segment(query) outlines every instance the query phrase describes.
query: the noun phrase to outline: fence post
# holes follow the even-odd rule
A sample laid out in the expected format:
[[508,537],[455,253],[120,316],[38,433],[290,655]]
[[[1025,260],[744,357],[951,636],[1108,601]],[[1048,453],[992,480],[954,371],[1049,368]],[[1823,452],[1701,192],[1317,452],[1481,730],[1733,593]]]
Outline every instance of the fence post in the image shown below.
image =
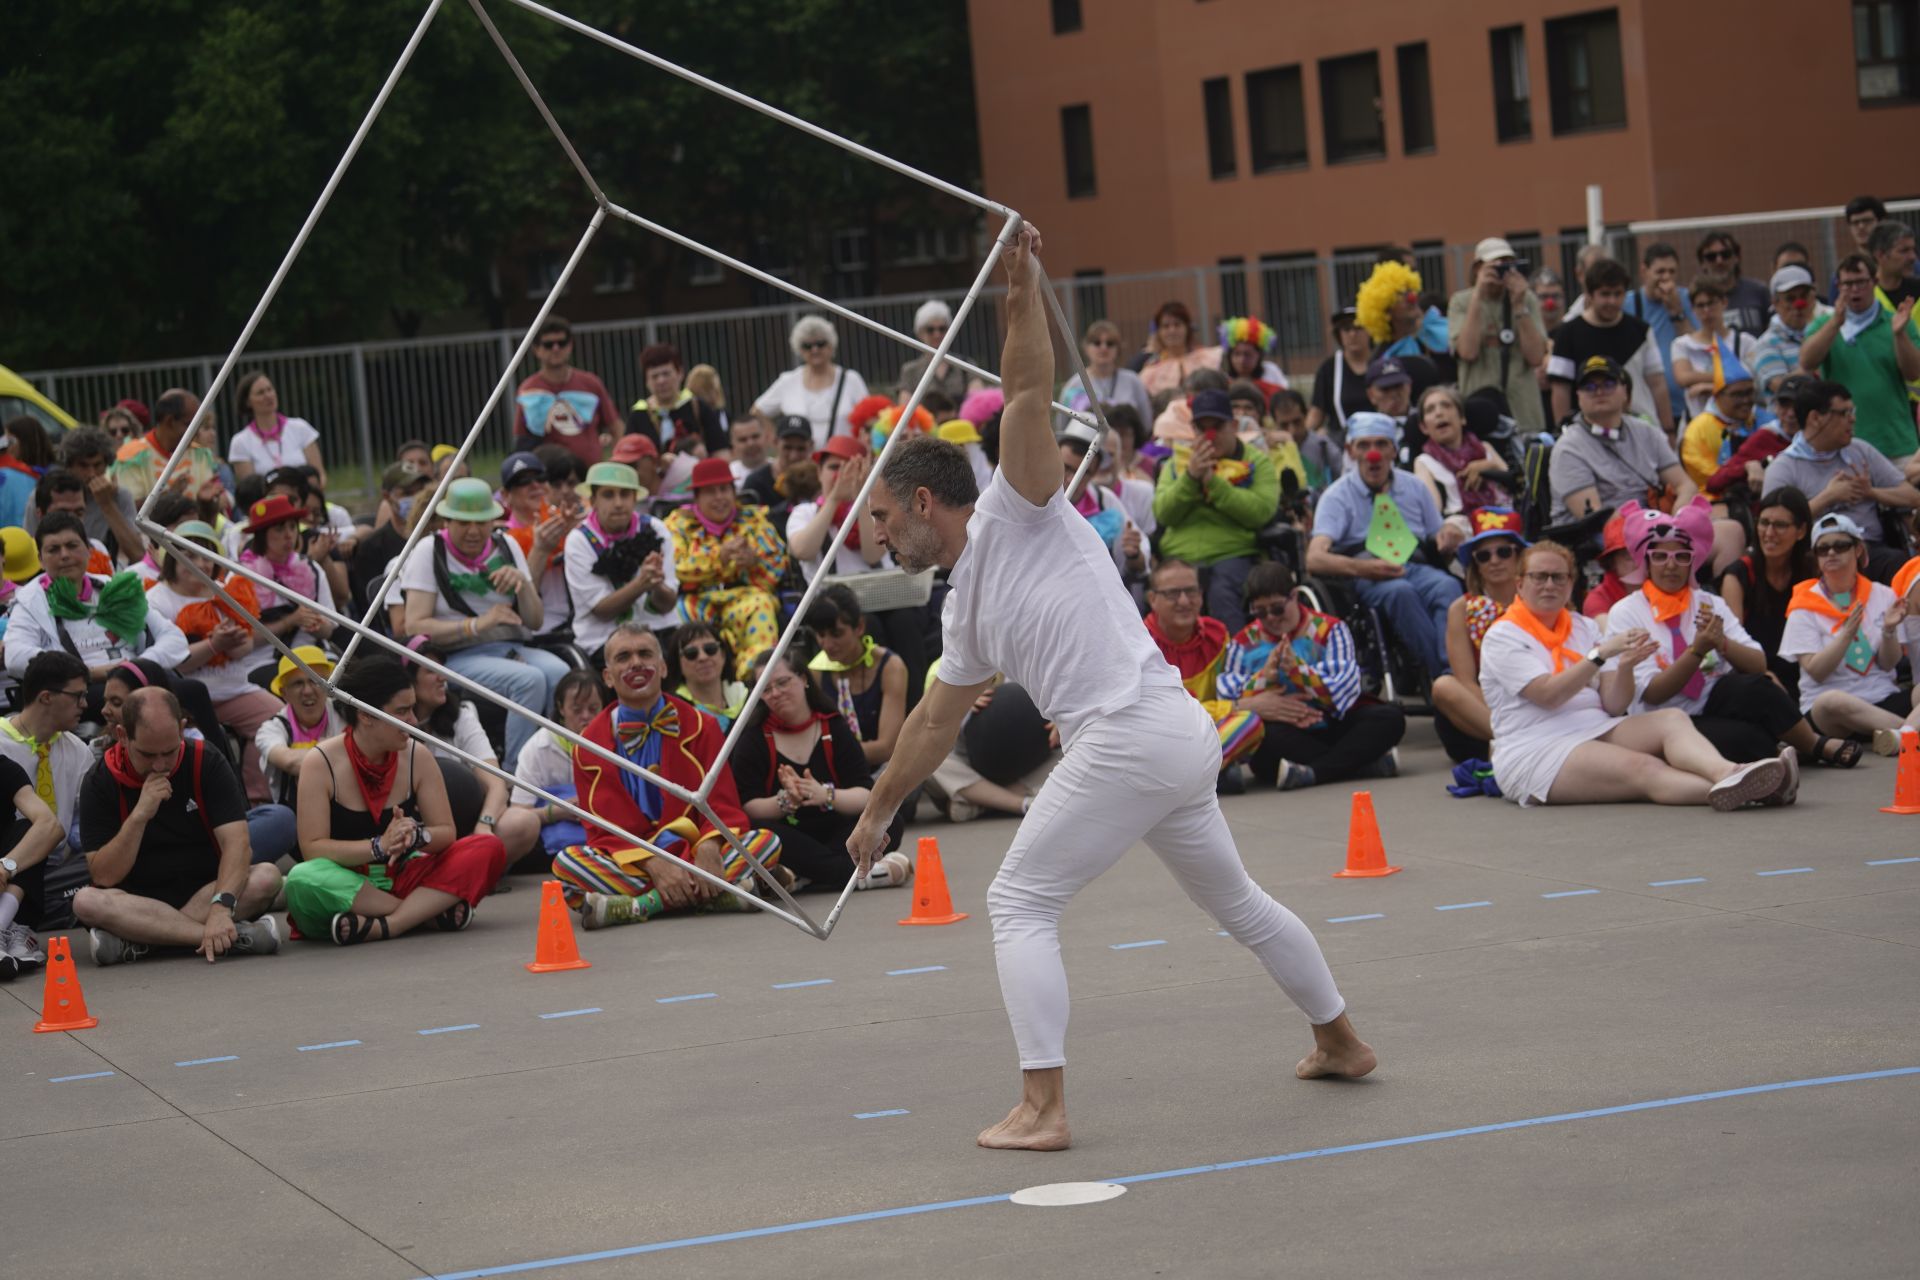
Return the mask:
[[197,390],[203,397],[214,379],[214,364],[212,360],[207,358],[203,358],[198,362],[199,376],[199,382]]
[[1210,301],[1205,269],[1200,267],[1196,267],[1191,270],[1196,292],[1197,329],[1189,335],[1189,345],[1198,346],[1202,340],[1199,335],[1210,334],[1213,327],[1210,311]]
[[365,477],[365,492],[377,501],[379,492],[371,425],[364,347],[356,343],[351,352],[351,390],[354,416],[360,445],[363,455],[363,469]]
[[1826,253],[1825,268],[1830,273],[1837,273],[1838,252],[1834,219],[1824,219],[1822,228],[1823,244]]
[[1605,241],[1605,229],[1603,199],[1603,190],[1600,184],[1589,184],[1586,188],[1586,205],[1587,245],[1592,246],[1603,245]]

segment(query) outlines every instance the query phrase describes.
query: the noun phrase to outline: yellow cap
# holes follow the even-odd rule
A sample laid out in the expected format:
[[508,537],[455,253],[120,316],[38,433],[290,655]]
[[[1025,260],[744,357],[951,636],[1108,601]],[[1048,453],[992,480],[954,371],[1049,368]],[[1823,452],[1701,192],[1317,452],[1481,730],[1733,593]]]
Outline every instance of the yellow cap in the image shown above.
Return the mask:
[[961,445],[972,443],[980,443],[982,439],[975,424],[965,419],[954,419],[939,425],[936,432],[939,438],[948,442]]
[[432,461],[437,463],[456,454],[459,450],[454,446],[443,444],[433,446],[430,454]]
[[3,573],[6,579],[17,584],[25,583],[42,570],[34,538],[21,527],[14,526],[0,529],[0,548],[4,553]]
[[[334,662],[321,648],[311,645],[302,645],[291,650],[309,667],[322,674],[330,675],[334,669]],[[281,695],[284,683],[290,675],[301,670],[292,658],[282,656],[276,675],[271,684],[271,692],[277,697]]]

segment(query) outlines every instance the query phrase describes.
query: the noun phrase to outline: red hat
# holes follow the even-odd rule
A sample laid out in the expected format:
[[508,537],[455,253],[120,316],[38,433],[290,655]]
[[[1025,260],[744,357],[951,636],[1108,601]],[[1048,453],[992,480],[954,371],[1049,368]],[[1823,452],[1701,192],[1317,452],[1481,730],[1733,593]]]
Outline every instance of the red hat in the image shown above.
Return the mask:
[[818,464],[830,457],[835,457],[848,460],[865,455],[867,450],[863,442],[852,436],[841,435],[832,437],[826,443],[824,447],[814,453],[813,460]]
[[1603,557],[1614,552],[1626,550],[1625,524],[1626,520],[1624,513],[1617,513],[1608,520],[1603,529],[1603,547],[1601,553]]
[[659,457],[659,449],[652,439],[643,434],[631,433],[623,436],[613,447],[611,461],[629,464],[640,457]]
[[689,486],[689,491],[696,492],[704,488],[724,486],[730,489],[734,487],[734,479],[730,463],[724,459],[708,458],[700,460],[692,471]]
[[309,513],[284,494],[274,494],[256,501],[248,509],[248,521],[243,532],[252,534],[281,523],[306,519]]
[[117,402],[114,407],[125,409],[145,428],[151,428],[151,414],[148,406],[137,400],[128,398]]

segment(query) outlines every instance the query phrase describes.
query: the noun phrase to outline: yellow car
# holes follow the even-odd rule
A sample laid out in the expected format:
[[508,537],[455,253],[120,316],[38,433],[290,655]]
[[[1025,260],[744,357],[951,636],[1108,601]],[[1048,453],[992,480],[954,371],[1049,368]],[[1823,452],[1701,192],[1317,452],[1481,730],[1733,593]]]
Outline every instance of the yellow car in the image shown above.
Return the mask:
[[50,439],[57,441],[64,433],[78,425],[72,416],[48,399],[28,382],[4,366],[0,366],[0,423],[20,415],[32,416],[43,424]]

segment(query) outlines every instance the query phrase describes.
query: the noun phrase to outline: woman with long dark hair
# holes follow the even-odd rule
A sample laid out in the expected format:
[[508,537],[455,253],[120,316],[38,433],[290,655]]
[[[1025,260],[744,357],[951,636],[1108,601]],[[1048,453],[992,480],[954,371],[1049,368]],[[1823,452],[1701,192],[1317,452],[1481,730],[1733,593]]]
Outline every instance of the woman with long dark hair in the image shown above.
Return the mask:
[[[510,785],[497,775],[475,769],[451,752],[435,747],[433,751],[441,763],[456,829],[461,834],[484,829],[500,836],[511,866],[539,845],[539,818],[530,808],[510,806]],[[499,765],[494,747],[480,720],[478,706],[436,671],[422,664],[407,663],[414,677],[415,711],[419,726],[436,740],[489,763]],[[422,637],[415,637],[409,645],[425,658],[445,665],[445,654]]]
[[1720,596],[1767,655],[1769,670],[1791,694],[1799,693],[1800,664],[1779,655],[1794,584],[1814,578],[1817,572],[1810,536],[1813,518],[1808,498],[1796,487],[1784,486],[1765,495],[1756,516],[1755,539],[1758,548],[1731,564],[1721,579]]

